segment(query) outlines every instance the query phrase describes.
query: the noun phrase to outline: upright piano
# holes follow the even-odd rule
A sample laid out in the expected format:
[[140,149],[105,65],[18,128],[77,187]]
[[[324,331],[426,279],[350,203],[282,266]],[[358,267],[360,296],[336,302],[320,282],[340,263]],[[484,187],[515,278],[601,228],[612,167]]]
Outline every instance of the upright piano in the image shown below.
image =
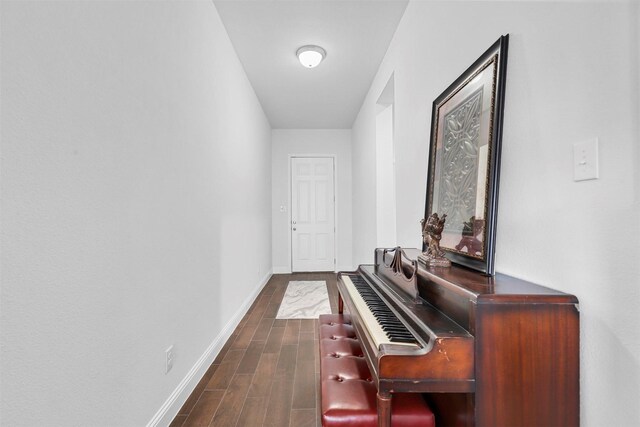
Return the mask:
[[489,277],[460,266],[428,267],[417,261],[419,249],[376,249],[374,265],[362,265],[354,272],[338,273],[339,310],[348,309],[378,390],[377,399],[380,426],[389,426],[394,393],[423,393],[435,413],[437,427],[513,427],[518,426],[567,427],[579,425],[579,314],[577,297],[502,274]]

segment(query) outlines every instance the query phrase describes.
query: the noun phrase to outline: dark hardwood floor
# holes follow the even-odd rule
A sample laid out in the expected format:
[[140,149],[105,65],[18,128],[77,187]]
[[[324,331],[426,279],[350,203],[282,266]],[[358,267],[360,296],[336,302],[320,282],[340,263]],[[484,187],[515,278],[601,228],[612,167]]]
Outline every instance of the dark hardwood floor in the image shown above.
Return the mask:
[[211,426],[230,427],[268,426],[283,427],[320,427],[318,385],[319,378],[318,327],[317,319],[275,319],[289,280],[326,280],[332,311],[337,313],[337,298],[336,275],[332,273],[298,273],[272,276],[202,379],[172,422],[171,427]]

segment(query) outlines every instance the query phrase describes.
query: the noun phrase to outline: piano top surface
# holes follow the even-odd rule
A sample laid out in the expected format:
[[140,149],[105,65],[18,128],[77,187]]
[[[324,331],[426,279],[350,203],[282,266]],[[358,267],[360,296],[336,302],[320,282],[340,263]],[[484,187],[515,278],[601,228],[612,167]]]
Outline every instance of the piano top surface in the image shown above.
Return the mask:
[[[577,297],[565,293],[504,274],[499,273],[494,276],[486,276],[476,271],[452,263],[451,267],[433,267],[429,268],[419,265],[418,273],[420,277],[421,286],[428,286],[432,283],[465,296],[480,303],[488,301],[502,301],[519,300],[525,296],[529,300],[541,299],[546,302],[571,303],[578,303]],[[410,258],[416,259],[421,252],[417,249],[403,249]]]

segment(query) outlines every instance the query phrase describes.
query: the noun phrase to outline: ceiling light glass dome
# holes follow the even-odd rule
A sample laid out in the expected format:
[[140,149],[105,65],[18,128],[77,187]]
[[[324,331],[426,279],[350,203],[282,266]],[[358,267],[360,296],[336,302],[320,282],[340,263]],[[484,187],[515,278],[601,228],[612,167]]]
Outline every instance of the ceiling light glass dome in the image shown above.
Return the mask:
[[326,51],[322,48],[318,46],[312,45],[308,45],[302,47],[297,50],[296,54],[299,60],[302,65],[308,68],[313,68],[320,64],[326,55]]

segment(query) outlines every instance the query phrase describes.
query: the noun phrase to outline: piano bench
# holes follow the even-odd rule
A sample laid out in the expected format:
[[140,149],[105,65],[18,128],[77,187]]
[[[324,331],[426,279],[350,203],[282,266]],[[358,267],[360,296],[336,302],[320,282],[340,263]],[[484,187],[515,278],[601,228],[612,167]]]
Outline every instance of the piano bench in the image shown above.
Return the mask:
[[[373,381],[349,315],[345,314],[319,316],[319,336],[322,426],[327,427],[378,427],[377,407],[377,388]],[[391,423],[393,427],[435,427],[435,416],[420,394],[414,393],[393,394]]]

